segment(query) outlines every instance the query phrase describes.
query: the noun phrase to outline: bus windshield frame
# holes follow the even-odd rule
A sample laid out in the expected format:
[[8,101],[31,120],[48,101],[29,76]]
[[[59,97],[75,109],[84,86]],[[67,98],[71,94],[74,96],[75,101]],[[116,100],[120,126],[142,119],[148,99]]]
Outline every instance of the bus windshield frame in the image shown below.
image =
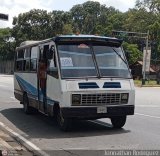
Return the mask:
[[108,45],[104,42],[92,42],[88,41],[70,42],[64,41],[66,42],[58,43],[57,45],[58,57],[60,70],[62,79],[69,79],[90,78],[119,78],[130,79],[132,78],[124,52],[121,46],[117,47],[116,46]]

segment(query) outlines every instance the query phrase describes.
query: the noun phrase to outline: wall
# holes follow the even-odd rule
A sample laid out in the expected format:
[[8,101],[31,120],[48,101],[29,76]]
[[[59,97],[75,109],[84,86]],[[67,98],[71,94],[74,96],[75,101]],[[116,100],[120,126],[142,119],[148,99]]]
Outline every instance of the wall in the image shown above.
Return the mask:
[[14,61],[0,61],[0,73],[7,74],[12,74],[14,70]]

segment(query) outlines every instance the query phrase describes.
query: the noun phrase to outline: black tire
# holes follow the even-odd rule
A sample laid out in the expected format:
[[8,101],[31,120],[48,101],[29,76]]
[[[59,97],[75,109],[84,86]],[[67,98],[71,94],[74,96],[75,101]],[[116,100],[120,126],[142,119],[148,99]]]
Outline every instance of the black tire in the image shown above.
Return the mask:
[[123,127],[124,126],[126,122],[126,118],[128,117],[125,116],[118,116],[114,117],[111,117],[111,122],[114,128],[118,128],[118,129]]
[[24,93],[23,98],[23,109],[26,114],[32,114],[34,112],[34,108],[29,106],[29,102],[28,97],[26,93]]
[[57,112],[57,117],[56,118],[59,126],[61,130],[66,131],[70,131],[72,128],[72,121],[74,121],[70,118],[64,118],[61,110],[59,108],[58,114]]

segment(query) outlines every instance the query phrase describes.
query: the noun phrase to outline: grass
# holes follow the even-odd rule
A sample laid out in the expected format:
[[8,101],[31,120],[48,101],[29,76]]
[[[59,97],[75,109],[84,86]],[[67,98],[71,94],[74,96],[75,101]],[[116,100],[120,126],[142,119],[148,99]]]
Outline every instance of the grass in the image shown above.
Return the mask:
[[[153,80],[147,80],[146,82],[145,80],[145,85],[143,85],[143,86],[159,86],[160,88],[160,84],[157,84],[157,81]],[[142,86],[142,85],[142,84],[142,80],[134,80],[134,84],[137,86]]]

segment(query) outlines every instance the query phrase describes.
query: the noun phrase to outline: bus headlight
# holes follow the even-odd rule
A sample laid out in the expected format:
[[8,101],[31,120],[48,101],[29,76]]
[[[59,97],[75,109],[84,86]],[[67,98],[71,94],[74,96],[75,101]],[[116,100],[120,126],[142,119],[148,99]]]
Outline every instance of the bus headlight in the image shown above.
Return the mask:
[[79,94],[72,94],[72,105],[80,105],[81,103],[81,95]]
[[121,103],[128,103],[129,94],[127,93],[122,93],[121,96]]

